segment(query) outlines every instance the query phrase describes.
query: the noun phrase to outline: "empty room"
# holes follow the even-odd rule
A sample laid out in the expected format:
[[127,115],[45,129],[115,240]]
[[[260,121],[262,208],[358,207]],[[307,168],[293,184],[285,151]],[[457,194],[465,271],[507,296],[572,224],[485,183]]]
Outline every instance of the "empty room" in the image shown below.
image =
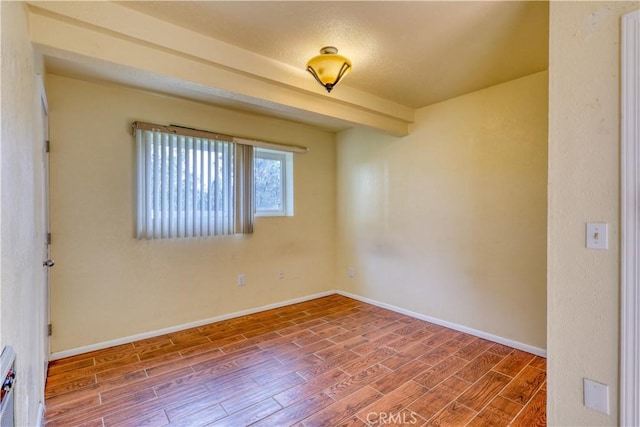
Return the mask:
[[0,342],[3,382],[0,415],[3,426],[382,426],[633,425],[639,421],[640,293],[638,286],[638,135],[637,44],[638,2],[454,1],[380,2],[287,1],[0,2],[1,42]]

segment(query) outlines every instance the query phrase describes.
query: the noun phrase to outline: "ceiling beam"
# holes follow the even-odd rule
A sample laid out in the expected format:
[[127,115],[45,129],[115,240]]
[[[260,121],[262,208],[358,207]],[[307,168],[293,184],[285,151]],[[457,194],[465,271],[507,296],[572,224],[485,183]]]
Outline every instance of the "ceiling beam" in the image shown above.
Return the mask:
[[113,72],[123,74],[122,70],[130,69],[132,74],[148,73],[156,80],[166,78],[168,87],[178,87],[180,82],[191,91],[199,92],[199,98],[211,96],[212,101],[227,98],[235,102],[278,112],[286,111],[288,117],[303,121],[309,117],[322,117],[355,127],[365,126],[399,136],[406,135],[414,113],[412,109],[344,85],[330,95],[303,70],[239,48],[110,2],[30,2],[30,29],[32,43],[42,52],[51,56],[87,65],[98,61],[105,67],[113,66]]

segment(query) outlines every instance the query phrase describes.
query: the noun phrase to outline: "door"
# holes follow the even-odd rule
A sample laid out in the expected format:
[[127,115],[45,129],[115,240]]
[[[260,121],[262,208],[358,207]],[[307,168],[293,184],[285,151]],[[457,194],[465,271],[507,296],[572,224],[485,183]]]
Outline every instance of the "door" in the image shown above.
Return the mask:
[[45,365],[44,370],[45,382],[47,373],[48,363],[50,354],[50,269],[54,263],[50,258],[50,244],[49,195],[49,136],[48,105],[41,76],[39,80],[40,86],[42,112],[42,207],[43,223],[42,262],[44,281],[42,293],[42,304],[44,313],[42,313],[43,329],[43,341],[44,361]]

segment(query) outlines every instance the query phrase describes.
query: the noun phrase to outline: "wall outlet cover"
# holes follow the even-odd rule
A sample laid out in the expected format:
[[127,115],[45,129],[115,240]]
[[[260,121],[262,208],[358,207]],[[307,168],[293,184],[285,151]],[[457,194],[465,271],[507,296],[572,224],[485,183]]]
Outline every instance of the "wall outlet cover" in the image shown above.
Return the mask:
[[589,408],[596,410],[605,414],[609,415],[609,390],[607,385],[591,380],[584,378],[584,384],[583,388],[584,396],[584,405]]

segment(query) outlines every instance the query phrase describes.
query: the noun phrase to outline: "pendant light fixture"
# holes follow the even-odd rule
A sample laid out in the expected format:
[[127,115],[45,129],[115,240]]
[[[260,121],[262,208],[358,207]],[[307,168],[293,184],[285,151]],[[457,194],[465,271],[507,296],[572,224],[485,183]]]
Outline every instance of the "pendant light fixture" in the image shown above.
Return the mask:
[[336,84],[351,70],[352,66],[351,61],[342,55],[338,55],[338,49],[331,46],[321,48],[320,55],[311,58],[307,63],[307,71],[312,74],[317,81],[330,93]]

